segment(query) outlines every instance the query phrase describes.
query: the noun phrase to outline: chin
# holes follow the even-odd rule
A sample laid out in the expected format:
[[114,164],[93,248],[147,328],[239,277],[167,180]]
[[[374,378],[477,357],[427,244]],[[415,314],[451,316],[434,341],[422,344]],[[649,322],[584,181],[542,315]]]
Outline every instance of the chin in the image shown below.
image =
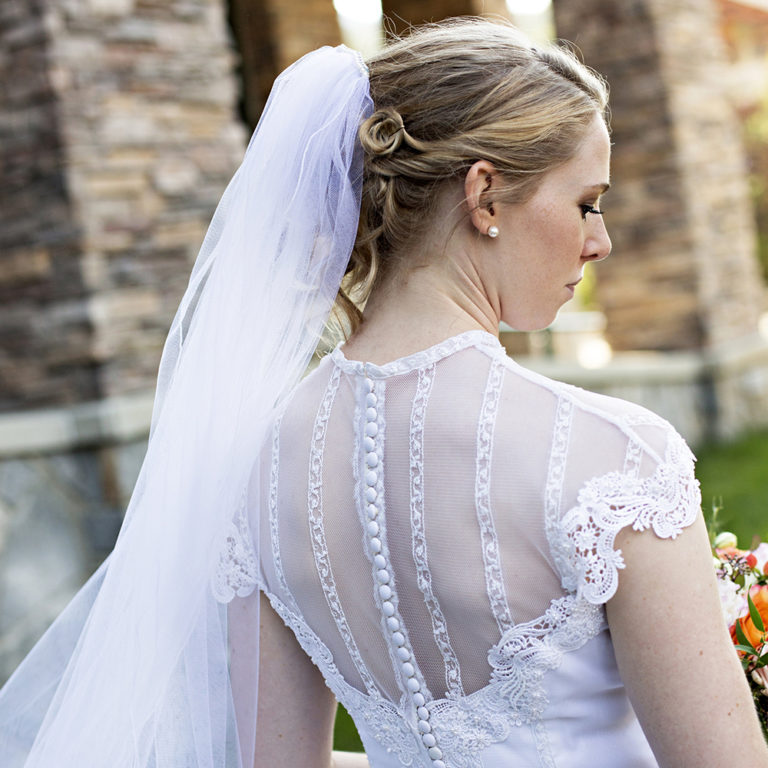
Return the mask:
[[530,332],[543,330],[549,327],[553,323],[557,316],[557,311],[550,314],[538,314],[534,317],[513,317],[509,319],[502,317],[502,321],[515,331],[524,332]]

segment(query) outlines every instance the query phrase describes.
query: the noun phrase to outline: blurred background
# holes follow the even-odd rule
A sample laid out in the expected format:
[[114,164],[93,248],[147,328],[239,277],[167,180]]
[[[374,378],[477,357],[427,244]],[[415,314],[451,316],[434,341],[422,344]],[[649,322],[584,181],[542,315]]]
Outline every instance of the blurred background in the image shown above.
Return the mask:
[[112,547],[145,451],[157,369],[163,342],[216,202],[240,159],[277,73],[308,50],[344,41],[368,54],[410,24],[456,15],[482,14],[511,19],[537,40],[563,38],[576,44],[584,60],[607,77],[612,91],[613,188],[603,201],[614,254],[588,275],[576,299],[548,330],[528,335],[503,327],[502,341],[520,362],[554,377],[642,403],[672,421],[699,453],[705,511],[722,504],[724,522],[747,547],[753,536],[768,538],[768,36],[768,0],[385,0],[1,0],[0,5],[0,683]]

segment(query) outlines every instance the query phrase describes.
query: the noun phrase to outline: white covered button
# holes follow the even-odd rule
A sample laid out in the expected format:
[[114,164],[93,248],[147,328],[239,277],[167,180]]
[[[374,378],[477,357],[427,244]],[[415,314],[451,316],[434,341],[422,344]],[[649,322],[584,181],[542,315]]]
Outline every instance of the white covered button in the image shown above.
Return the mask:
[[366,405],[371,407],[377,405],[377,396],[372,391],[367,394],[366,399]]
[[370,520],[367,525],[367,530],[369,535],[374,537],[378,534],[380,529],[378,523],[374,520]]
[[377,482],[378,476],[376,472],[372,470],[368,470],[365,475],[365,481],[368,486],[375,486]]
[[378,581],[382,584],[387,584],[390,580],[390,576],[389,572],[385,569],[381,569],[377,571],[377,577]]
[[429,720],[429,711],[425,707],[421,706],[417,708],[417,714],[420,720]]
[[366,410],[366,419],[370,422],[374,422],[377,418],[377,409],[369,406]]
[[389,601],[385,601],[382,605],[382,609],[385,616],[393,616],[395,611],[394,604]]
[[367,502],[372,503],[376,500],[378,494],[374,487],[367,487],[365,493],[365,498]]
[[398,648],[396,653],[398,657],[401,661],[407,661],[410,657],[410,651],[405,647],[403,646]]
[[390,587],[386,584],[382,584],[379,588],[379,594],[384,601],[389,600],[392,596],[392,591]]
[[430,757],[433,761],[441,759],[443,755],[442,751],[436,746],[429,748],[428,753]]
[[418,729],[423,735],[432,731],[431,726],[428,721],[423,720],[418,721]]
[[413,700],[417,707],[419,707],[423,706],[426,702],[424,697],[421,693],[417,693],[413,696]]
[[380,539],[374,537],[370,539],[369,545],[371,550],[374,554],[381,552],[382,546]]
[[378,510],[375,504],[370,503],[367,507],[367,513],[368,517],[372,520],[378,516]]
[[[405,638],[403,634],[399,631],[395,631],[392,635],[392,639],[393,643],[397,646],[403,646],[405,643]],[[384,587],[380,587],[380,591],[381,589]]]
[[376,437],[378,433],[378,427],[376,422],[368,422],[365,427],[365,434],[370,437]]
[[402,670],[404,675],[409,678],[415,676],[415,670],[413,666],[410,662],[405,662],[402,666]]
[[433,768],[446,768],[446,764],[441,760],[434,760],[433,763]]
[[377,554],[374,558],[374,563],[378,569],[382,569],[386,566],[387,562],[383,555]]
[[366,464],[369,468],[373,468],[378,466],[379,460],[378,455],[372,450],[367,453],[365,458]]
[[400,625],[399,621],[396,617],[392,616],[387,619],[387,626],[390,631],[395,631],[399,629]]
[[366,436],[363,441],[364,449],[369,453],[374,451],[376,446],[374,441],[371,436]]
[[374,384],[372,380],[366,376],[365,381],[365,382],[367,389],[368,392],[372,392],[374,388]]
[[427,733],[422,735],[422,741],[427,748],[432,747],[436,745],[436,739],[432,733]]
[[408,688],[412,693],[417,693],[420,689],[420,683],[414,676],[408,679],[406,684]]

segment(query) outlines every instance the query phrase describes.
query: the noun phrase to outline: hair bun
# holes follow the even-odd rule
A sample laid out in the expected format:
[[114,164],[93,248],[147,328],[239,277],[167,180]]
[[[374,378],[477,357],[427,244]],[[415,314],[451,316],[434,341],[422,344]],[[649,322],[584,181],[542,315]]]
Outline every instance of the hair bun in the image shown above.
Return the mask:
[[389,155],[396,151],[401,145],[405,136],[405,128],[403,119],[399,112],[393,108],[387,107],[375,111],[364,123],[361,132],[361,140],[365,149],[375,155]]

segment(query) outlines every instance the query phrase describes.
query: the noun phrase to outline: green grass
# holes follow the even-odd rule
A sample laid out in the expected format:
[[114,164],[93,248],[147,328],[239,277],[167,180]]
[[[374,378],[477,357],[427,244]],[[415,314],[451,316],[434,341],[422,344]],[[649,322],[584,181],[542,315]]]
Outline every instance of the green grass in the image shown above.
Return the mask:
[[[698,458],[697,473],[702,489],[702,504],[707,521],[711,521],[713,508],[717,506],[722,509],[718,514],[719,529],[731,531],[737,535],[741,547],[749,547],[755,537],[768,542],[768,431],[751,433],[731,443],[710,444],[701,447],[696,451]],[[346,751],[362,751],[362,745],[353,723],[347,712],[340,705],[337,716],[335,730],[335,748]]]
[[345,709],[339,704],[336,718],[334,732],[334,749],[343,751],[354,752],[363,752],[363,747],[353,721]]
[[702,493],[702,504],[706,518],[711,521],[713,507],[717,506],[722,509],[718,514],[719,529],[731,531],[737,535],[741,548],[748,548],[755,537],[768,542],[768,431],[753,432],[731,443],[705,445],[698,449],[697,475],[701,483]]

